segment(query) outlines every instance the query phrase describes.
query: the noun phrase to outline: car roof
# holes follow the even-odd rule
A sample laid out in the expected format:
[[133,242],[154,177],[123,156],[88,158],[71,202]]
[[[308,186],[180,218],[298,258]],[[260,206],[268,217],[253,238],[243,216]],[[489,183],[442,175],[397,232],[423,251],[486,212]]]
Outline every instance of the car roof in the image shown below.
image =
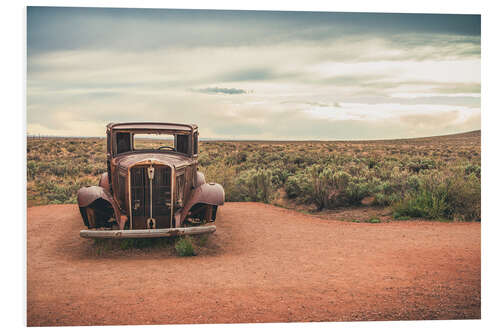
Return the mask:
[[107,126],[108,129],[115,130],[155,130],[178,131],[187,131],[191,132],[198,128],[198,126],[194,124],[167,123],[159,122],[129,122],[125,123],[109,123]]

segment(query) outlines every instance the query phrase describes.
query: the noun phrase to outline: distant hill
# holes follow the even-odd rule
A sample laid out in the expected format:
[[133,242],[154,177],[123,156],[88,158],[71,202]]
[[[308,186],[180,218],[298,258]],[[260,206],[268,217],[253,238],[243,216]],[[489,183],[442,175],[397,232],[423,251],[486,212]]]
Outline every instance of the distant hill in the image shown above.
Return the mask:
[[221,140],[213,139],[205,140],[201,139],[202,141],[225,142],[259,143],[292,143],[296,142],[299,143],[308,142],[329,143],[327,142],[343,143],[364,144],[385,143],[404,144],[417,143],[447,141],[445,142],[456,141],[476,141],[480,142],[481,136],[481,130],[475,130],[475,131],[435,136],[411,138],[391,139],[358,140],[231,140],[219,139]]

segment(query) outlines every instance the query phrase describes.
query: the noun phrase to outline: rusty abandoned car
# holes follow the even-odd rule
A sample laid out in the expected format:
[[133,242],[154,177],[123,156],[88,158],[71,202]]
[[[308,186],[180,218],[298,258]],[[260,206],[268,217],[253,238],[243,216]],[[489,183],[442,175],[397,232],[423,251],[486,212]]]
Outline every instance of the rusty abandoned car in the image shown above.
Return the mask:
[[[215,220],[218,206],[224,204],[224,189],[220,184],[206,183],[203,173],[198,171],[198,127],[194,124],[152,123],[111,123],[107,125],[107,172],[102,174],[98,186],[89,186],[80,189],[77,194],[77,200],[84,223],[89,229],[80,231],[80,236],[87,238],[138,238],[161,237],[189,234],[209,233],[216,231]],[[164,145],[166,141],[154,139],[159,136],[167,136],[169,145]]]

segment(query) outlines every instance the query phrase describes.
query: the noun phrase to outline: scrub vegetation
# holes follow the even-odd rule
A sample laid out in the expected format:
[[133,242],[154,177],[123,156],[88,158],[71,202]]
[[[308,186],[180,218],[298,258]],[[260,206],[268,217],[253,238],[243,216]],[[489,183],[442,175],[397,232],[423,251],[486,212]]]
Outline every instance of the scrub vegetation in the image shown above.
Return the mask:
[[[302,210],[321,211],[365,206],[390,208],[394,218],[403,220],[415,217],[442,220],[480,220],[481,197],[480,193],[481,167],[480,130],[456,135],[414,139],[367,141],[301,141],[295,142],[261,141],[204,141],[200,143],[199,170],[205,173],[207,181],[220,183],[224,187],[227,201],[255,201],[275,204]],[[100,138],[27,138],[27,185],[28,205],[76,203],[76,190],[85,185],[97,185],[100,174],[106,171],[105,150],[105,140]]]

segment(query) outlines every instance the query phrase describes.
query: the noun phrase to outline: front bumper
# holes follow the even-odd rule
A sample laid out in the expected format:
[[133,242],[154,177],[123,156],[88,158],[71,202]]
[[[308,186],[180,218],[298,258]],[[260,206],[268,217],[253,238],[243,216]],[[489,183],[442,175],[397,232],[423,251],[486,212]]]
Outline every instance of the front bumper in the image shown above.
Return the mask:
[[123,238],[151,238],[168,237],[184,235],[191,235],[208,233],[212,233],[216,231],[216,225],[210,225],[208,226],[189,227],[181,228],[150,229],[124,230],[80,230],[80,236],[84,238],[112,238],[116,239]]

